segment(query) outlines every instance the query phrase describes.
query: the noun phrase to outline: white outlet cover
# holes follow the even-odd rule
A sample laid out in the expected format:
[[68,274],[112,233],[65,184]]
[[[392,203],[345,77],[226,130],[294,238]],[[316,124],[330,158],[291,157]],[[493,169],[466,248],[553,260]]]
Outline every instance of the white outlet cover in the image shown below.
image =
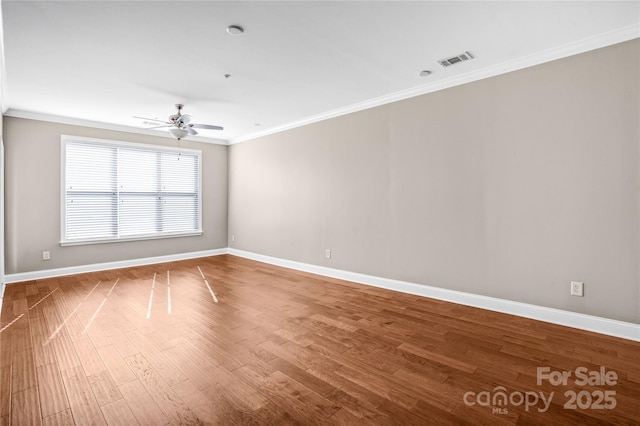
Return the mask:
[[570,293],[570,295],[583,297],[584,293],[584,283],[582,282],[571,282]]

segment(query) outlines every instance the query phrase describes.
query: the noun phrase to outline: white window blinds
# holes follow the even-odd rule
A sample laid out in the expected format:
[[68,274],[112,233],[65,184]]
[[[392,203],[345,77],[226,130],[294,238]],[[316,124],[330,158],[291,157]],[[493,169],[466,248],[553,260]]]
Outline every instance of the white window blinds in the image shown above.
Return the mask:
[[201,152],[193,150],[176,150],[172,148],[68,137],[63,137],[63,181],[62,244],[71,244],[153,238],[201,234]]

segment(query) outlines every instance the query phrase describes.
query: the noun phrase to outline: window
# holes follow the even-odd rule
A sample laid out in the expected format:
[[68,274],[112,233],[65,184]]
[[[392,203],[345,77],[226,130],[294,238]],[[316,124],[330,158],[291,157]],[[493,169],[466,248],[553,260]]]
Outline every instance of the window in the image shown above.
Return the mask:
[[62,245],[144,239],[202,234],[201,221],[201,151],[64,136],[62,140]]

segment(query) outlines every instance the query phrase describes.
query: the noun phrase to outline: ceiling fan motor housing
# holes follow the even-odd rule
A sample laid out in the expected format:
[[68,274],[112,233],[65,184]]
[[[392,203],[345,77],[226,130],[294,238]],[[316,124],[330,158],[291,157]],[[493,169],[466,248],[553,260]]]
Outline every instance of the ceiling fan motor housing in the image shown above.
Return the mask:
[[185,106],[182,104],[175,104],[175,106],[177,109],[178,110],[176,114],[170,116],[169,119],[172,122],[177,123],[180,118],[182,114],[181,113],[181,109]]

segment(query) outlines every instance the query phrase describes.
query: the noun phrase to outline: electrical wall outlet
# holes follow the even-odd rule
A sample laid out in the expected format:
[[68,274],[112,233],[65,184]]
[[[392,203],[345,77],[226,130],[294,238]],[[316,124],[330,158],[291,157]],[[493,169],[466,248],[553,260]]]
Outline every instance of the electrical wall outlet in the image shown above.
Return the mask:
[[327,258],[331,258],[331,250],[329,249],[328,248],[325,252],[326,259]]
[[235,235],[232,235],[231,237],[231,241],[234,242],[235,240]]
[[572,280],[570,289],[570,293],[572,296],[576,296],[583,297],[584,295],[584,283],[582,282],[578,282],[573,281]]
[[42,260],[50,260],[50,252],[48,251],[43,251],[42,254]]

